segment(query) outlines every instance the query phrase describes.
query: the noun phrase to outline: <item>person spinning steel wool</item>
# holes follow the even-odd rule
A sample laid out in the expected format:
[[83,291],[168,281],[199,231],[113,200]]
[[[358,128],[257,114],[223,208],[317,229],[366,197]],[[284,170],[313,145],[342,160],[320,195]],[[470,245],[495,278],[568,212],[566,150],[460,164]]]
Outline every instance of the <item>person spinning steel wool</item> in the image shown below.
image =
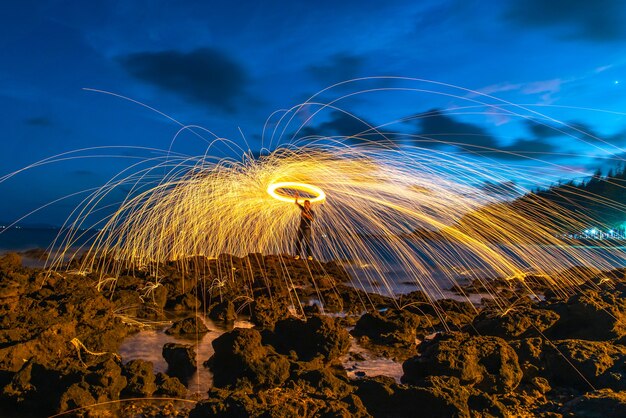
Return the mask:
[[296,251],[295,260],[300,259],[300,257],[308,256],[308,260],[312,260],[311,243],[311,233],[312,225],[315,219],[315,214],[311,207],[311,202],[308,200],[304,200],[304,205],[298,204],[299,194],[296,192],[295,201],[296,205],[300,208],[301,212],[300,222],[296,237],[295,247]]

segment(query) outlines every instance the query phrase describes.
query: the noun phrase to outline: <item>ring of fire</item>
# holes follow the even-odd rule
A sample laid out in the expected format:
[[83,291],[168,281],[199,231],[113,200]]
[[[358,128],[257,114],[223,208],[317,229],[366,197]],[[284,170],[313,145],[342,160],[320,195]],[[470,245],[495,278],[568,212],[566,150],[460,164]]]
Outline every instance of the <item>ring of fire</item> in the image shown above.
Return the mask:
[[274,183],[268,186],[267,190],[268,194],[279,201],[290,202],[294,202],[294,196],[279,193],[278,189],[292,189],[304,192],[316,196],[307,200],[313,203],[320,202],[325,200],[326,196],[323,190],[318,187],[309,184],[296,182],[280,182],[278,183]]

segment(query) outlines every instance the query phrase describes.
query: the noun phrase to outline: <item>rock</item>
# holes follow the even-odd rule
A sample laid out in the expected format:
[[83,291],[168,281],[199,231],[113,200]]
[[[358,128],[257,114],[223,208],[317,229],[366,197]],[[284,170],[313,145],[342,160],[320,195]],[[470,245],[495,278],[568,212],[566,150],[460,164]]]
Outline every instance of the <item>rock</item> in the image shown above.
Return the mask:
[[215,352],[208,362],[213,373],[214,385],[218,387],[249,385],[256,387],[273,387],[281,385],[289,376],[290,364],[286,358],[277,354],[271,346],[262,346],[260,333],[253,329],[243,329],[237,328],[232,331],[222,335],[212,342]]
[[84,382],[72,384],[61,396],[58,411],[59,412],[63,412],[96,404],[96,401],[90,392],[89,385]]
[[277,322],[273,333],[268,339],[279,353],[287,354],[293,350],[301,361],[309,361],[317,357],[321,357],[326,361],[333,361],[348,352],[350,344],[348,332],[344,328],[337,324],[333,318],[321,315],[315,315],[303,321],[291,317]]
[[183,311],[194,311],[200,308],[201,304],[199,300],[193,295],[189,293],[185,293],[177,296],[168,300],[165,307],[168,310],[172,310],[176,312]]
[[157,389],[155,382],[155,378],[153,370],[153,364],[148,361],[138,359],[136,360],[132,360],[123,366],[123,374],[127,380],[127,384],[123,394],[132,397],[151,396]]
[[112,400],[116,400],[120,398],[120,394],[127,384],[127,380],[122,374],[122,370],[118,359],[109,355],[105,355],[95,364],[88,368],[88,373],[83,380],[90,385],[90,391],[98,403]]
[[578,397],[567,403],[561,408],[560,412],[567,416],[594,418],[621,418],[626,416],[626,391],[615,392],[609,389],[604,389],[587,393],[585,395]]
[[208,315],[210,319],[217,321],[230,322],[234,322],[237,318],[237,316],[233,302],[229,300],[217,303],[213,305],[209,308]]
[[176,377],[186,382],[191,375],[195,372],[197,367],[196,354],[193,345],[189,345],[174,343],[168,343],[163,346],[162,354],[168,365],[167,373],[169,376]]
[[155,395],[176,398],[185,398],[187,393],[187,388],[182,384],[178,378],[174,377],[170,377],[164,373],[158,373],[156,376],[155,381],[157,388]]
[[251,306],[251,315],[250,319],[253,323],[262,328],[273,330],[276,322],[279,320],[288,318],[290,315],[288,305],[282,298],[269,298],[265,296],[257,296]]
[[10,252],[0,256],[0,270],[11,271],[22,268],[22,259],[20,255],[14,252]]
[[521,381],[522,373],[516,352],[502,338],[486,336],[470,336],[464,333],[456,332],[451,332],[438,335],[431,340],[425,340],[418,347],[419,355],[409,359],[403,363],[403,371],[402,382],[419,385],[429,376],[450,376],[458,378],[461,384],[471,386],[489,393],[508,393],[515,389]]
[[167,302],[167,296],[168,292],[166,287],[162,285],[157,285],[155,289],[153,290],[152,295],[152,301],[156,306],[157,308],[162,309],[164,308]]
[[38,363],[34,359],[23,364],[22,368],[14,374],[9,384],[3,388],[1,396],[2,400],[6,402],[22,414],[27,415],[43,416],[52,414],[57,410],[59,398],[66,388],[74,382],[67,376],[56,370],[47,367]]
[[174,322],[172,326],[165,331],[166,334],[171,335],[193,336],[205,334],[209,331],[204,323],[201,318],[195,317],[189,317],[178,321]]
[[626,333],[626,293],[618,291],[603,291],[587,290],[571,297],[566,301],[546,306],[558,314],[560,318],[553,326],[546,331],[546,337],[553,339],[581,339],[597,341],[604,341],[623,337]]
[[331,398],[320,396],[315,396],[303,391],[300,387],[277,390],[267,389],[250,393],[243,391],[227,391],[216,389],[210,390],[208,399],[199,401],[189,415],[190,418],[214,417],[218,418],[277,417],[298,417],[305,418],[322,417],[361,418],[370,417],[359,398],[351,394]]
[[357,337],[363,336],[367,336],[373,343],[383,345],[390,345],[396,347],[405,347],[410,348],[415,347],[417,335],[416,331],[421,321],[418,315],[405,310],[391,309],[380,313],[379,312],[367,313],[361,316],[351,334]]
[[358,387],[356,393],[363,402],[369,413],[376,417],[419,418],[470,417],[469,409],[467,404],[470,392],[466,387],[462,386],[457,378],[445,377],[429,377],[424,380],[421,387],[401,385],[396,384],[392,378],[377,376],[379,377],[361,379],[355,382]]
[[543,351],[544,371],[545,375],[553,386],[571,387],[584,390],[590,389],[590,384],[597,388],[605,388],[609,387],[613,389],[626,390],[626,371],[624,367],[626,360],[626,348],[606,342],[577,340],[556,341],[552,344],[545,344]]
[[526,306],[520,306],[503,313],[495,309],[484,309],[479,315],[475,317],[471,326],[466,328],[469,331],[474,331],[479,335],[488,335],[500,337],[506,339],[512,339],[537,336],[558,321],[559,315],[552,310],[542,309],[537,309]]

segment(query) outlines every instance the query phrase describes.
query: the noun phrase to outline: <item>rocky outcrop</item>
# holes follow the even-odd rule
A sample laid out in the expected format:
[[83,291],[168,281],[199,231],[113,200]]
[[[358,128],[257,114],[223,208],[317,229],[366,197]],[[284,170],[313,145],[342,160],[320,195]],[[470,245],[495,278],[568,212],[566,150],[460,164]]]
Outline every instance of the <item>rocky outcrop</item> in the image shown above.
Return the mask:
[[615,392],[609,389],[604,389],[596,391],[589,392],[566,403],[559,411],[565,416],[569,416],[591,418],[623,418],[626,414],[626,391]]
[[209,331],[204,322],[201,318],[194,316],[195,317],[190,317],[179,320],[173,323],[171,327],[164,332],[169,335],[176,335],[186,337],[194,337],[205,334]]
[[163,346],[162,354],[168,365],[167,374],[173,377],[177,377],[182,381],[186,382],[191,375],[195,372],[197,367],[196,354],[193,345],[173,343],[168,343]]
[[152,395],[157,389],[152,363],[147,361],[138,359],[139,360],[133,360],[124,365],[122,371],[127,380],[127,384],[123,394],[130,397],[139,397],[143,396],[148,397]]
[[446,376],[458,378],[461,384],[470,386],[488,393],[508,393],[515,389],[521,381],[522,374],[517,355],[511,346],[502,339],[497,337],[481,336],[470,336],[464,333],[453,332],[438,335],[433,339],[422,342],[418,347],[419,355],[409,359],[403,363],[404,374],[401,382],[420,386],[428,376]]
[[279,353],[288,354],[293,350],[300,361],[309,361],[320,356],[324,361],[328,362],[336,360],[341,356],[347,353],[350,345],[348,332],[332,318],[327,316],[316,314],[303,321],[293,318],[287,319],[277,322],[273,333],[265,339],[274,346]]
[[272,347],[262,344],[261,333],[252,329],[241,329],[237,328],[230,332],[223,334],[212,342],[215,353],[209,360],[208,364],[213,373],[214,385],[220,387],[250,386],[255,387],[274,387],[283,383],[289,376],[290,366],[289,362],[284,356],[278,355]]
[[488,335],[500,337],[507,340],[528,337],[535,337],[556,323],[559,319],[559,315],[552,310],[544,309],[537,309],[530,306],[513,307],[504,311],[496,309],[485,309],[477,316],[474,319],[471,326],[466,328],[469,332],[475,331],[478,335]]

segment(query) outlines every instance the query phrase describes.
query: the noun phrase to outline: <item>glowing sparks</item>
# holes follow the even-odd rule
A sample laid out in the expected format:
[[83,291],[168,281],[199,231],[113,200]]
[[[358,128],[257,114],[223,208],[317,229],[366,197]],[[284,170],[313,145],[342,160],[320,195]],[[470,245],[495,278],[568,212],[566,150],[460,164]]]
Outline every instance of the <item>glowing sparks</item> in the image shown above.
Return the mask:
[[313,197],[305,197],[312,203],[323,202],[327,197],[321,188],[309,184],[294,182],[281,182],[272,184],[267,189],[267,193],[274,198],[280,201],[287,202],[294,202],[294,196],[286,194],[280,192],[281,189],[284,189],[300,191],[312,196]]

